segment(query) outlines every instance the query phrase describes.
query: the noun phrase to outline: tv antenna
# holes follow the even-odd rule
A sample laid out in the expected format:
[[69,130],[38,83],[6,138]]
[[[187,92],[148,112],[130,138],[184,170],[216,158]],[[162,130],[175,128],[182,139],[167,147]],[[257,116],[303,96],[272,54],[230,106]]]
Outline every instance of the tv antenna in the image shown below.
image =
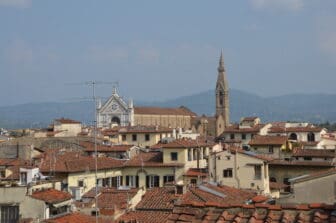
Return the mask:
[[94,138],[94,142],[95,160],[95,219],[96,223],[98,223],[98,189],[97,174],[98,164],[97,141],[97,107],[96,86],[99,85],[113,85],[113,89],[115,90],[118,85],[119,85],[117,81],[113,82],[107,82],[97,81],[91,80],[93,81],[89,81],[77,83],[70,83],[67,85],[80,85],[85,86],[85,85],[91,88],[92,90],[92,95],[91,100],[93,101],[94,105],[93,104],[94,110],[94,132],[93,130]]

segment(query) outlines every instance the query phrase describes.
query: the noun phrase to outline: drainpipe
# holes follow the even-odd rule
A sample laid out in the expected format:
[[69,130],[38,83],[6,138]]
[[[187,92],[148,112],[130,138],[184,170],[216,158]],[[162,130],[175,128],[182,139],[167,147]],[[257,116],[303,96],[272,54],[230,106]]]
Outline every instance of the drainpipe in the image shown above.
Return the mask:
[[238,156],[237,147],[235,151],[234,167],[235,172],[234,176],[235,174],[235,179],[237,182],[237,188],[240,189],[240,180],[238,176],[238,166],[237,168],[238,160]]

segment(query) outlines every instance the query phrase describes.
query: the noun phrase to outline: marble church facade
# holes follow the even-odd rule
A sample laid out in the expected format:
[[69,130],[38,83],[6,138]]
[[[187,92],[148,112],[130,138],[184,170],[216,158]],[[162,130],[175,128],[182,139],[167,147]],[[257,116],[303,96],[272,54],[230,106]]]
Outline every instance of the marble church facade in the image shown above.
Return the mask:
[[116,89],[114,89],[111,96],[103,105],[99,105],[97,109],[97,121],[98,127],[109,128],[116,126],[132,126],[136,125],[151,126],[159,126],[173,128],[181,128],[185,130],[191,130],[199,133],[202,135],[218,136],[224,131],[225,127],[229,126],[229,91],[224,64],[223,54],[222,52],[219,60],[218,75],[216,85],[216,112],[215,117],[199,116],[187,108],[183,106],[176,108],[150,107],[142,107],[134,106],[132,100],[125,102],[118,94]]

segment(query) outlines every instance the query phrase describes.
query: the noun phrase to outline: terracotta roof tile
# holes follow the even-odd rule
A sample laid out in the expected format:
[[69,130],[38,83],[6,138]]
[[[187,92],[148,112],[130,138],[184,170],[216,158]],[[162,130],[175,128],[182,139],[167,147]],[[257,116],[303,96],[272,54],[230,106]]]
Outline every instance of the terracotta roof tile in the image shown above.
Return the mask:
[[[46,220],[45,222],[48,223],[96,223],[96,218],[93,216],[86,215],[78,212],[74,212],[76,213],[72,213],[62,216],[51,219]],[[98,223],[111,223],[116,222],[111,219],[105,219],[99,218],[98,221]]]
[[182,106],[178,108],[171,108],[153,107],[134,107],[134,113],[135,115],[139,114],[144,115],[150,114],[155,115],[173,115],[192,116],[196,116],[196,114],[187,108]]
[[[129,149],[135,146],[133,145],[105,145],[97,144],[97,151],[100,152],[125,152],[131,150]],[[83,151],[90,152],[94,152],[95,150],[95,148],[94,143],[88,142],[81,142],[80,145],[86,149]]]
[[325,158],[323,157],[334,158],[335,156],[335,152],[333,151],[321,149],[296,149],[292,155],[294,157],[320,157]]
[[287,137],[285,136],[265,136],[257,135],[253,137],[253,138],[249,143],[249,145],[283,145],[287,142]]
[[55,121],[60,123],[63,124],[80,124],[81,122],[75,120],[63,118],[59,118],[61,119],[55,119]]
[[[48,172],[52,171],[57,172],[78,172],[91,170],[95,170],[95,158],[88,156],[84,156],[79,152],[74,152],[62,151],[54,149],[50,149],[45,152],[41,160],[40,167],[41,172]],[[107,157],[98,157],[98,170],[105,169],[109,169],[122,167],[125,161]]]
[[117,218],[117,222],[122,223],[153,223],[166,222],[166,221],[171,213],[172,212],[158,211],[132,211],[122,215],[118,220]]
[[229,133],[257,133],[266,125],[264,124],[258,124],[254,126],[247,128],[240,128],[238,124],[234,124],[234,125],[229,126],[225,128],[223,132],[219,137],[224,137],[224,134]]
[[170,211],[172,210],[174,206],[174,202],[177,198],[177,196],[175,193],[175,187],[161,187],[159,188],[154,188],[148,189],[137,206],[136,207],[137,210],[161,210]]
[[30,196],[36,199],[41,200],[51,204],[58,203],[68,200],[72,199],[72,195],[67,192],[61,191],[54,189],[45,189],[47,190],[36,191]]
[[215,144],[211,141],[204,140],[203,138],[200,138],[196,140],[184,138],[180,139],[178,139],[168,143],[163,143],[153,146],[156,148],[162,148],[166,149],[173,148],[185,148],[210,147],[214,145]]

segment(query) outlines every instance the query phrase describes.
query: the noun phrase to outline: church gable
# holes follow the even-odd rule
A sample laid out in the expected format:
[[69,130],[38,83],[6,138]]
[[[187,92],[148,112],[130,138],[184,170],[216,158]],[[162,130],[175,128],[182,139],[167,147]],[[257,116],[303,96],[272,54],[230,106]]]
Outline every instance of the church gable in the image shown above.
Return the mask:
[[128,111],[128,107],[126,103],[119,97],[115,95],[112,95],[108,100],[101,108],[99,111],[99,113],[104,114],[117,113],[121,114],[122,113],[127,113]]

